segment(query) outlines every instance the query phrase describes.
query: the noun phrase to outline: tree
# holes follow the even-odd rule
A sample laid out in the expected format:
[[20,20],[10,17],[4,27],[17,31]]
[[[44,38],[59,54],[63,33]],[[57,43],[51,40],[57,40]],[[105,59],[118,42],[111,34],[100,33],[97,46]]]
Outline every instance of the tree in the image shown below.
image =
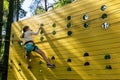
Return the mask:
[[54,8],[61,7],[65,5],[73,2],[75,0],[59,0],[59,2],[54,5]]
[[[2,40],[2,35],[1,37],[2,33],[1,35],[2,31],[3,21],[3,0],[0,0],[0,40]],[[2,54],[1,52],[2,46],[2,41],[0,41],[0,58]],[[1,63],[1,58],[0,61]]]
[[48,9],[47,2],[47,0],[45,0],[45,11],[49,10]]
[[[9,52],[10,44],[10,39],[11,29],[11,25],[13,21],[13,11],[14,5],[13,7],[14,3],[14,0],[10,0],[9,3],[9,11],[7,12],[9,12],[7,21],[6,32],[5,40],[9,40],[9,41],[5,41],[5,47],[3,59],[2,68],[1,67],[0,69],[2,69],[2,76],[1,74],[2,78],[1,80],[7,80],[8,66]],[[0,1],[1,1],[2,0],[0,0]]]
[[18,0],[15,1],[16,5],[16,21],[19,21],[19,11],[20,1]]
[[37,14],[47,11],[51,9],[53,9],[64,6],[65,5],[73,2],[75,0],[54,0],[54,3],[50,4],[49,2],[48,4],[48,0],[44,0],[44,6],[41,5],[37,7],[36,11],[35,9],[35,14]]

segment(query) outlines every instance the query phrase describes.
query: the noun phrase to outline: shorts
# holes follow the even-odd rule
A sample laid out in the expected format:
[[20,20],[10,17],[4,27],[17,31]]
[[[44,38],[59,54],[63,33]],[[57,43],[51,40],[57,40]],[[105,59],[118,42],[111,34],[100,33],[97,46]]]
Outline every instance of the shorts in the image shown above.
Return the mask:
[[25,48],[26,54],[31,53],[31,51],[35,51],[39,48],[33,44],[35,43],[30,42],[26,44],[25,43]]

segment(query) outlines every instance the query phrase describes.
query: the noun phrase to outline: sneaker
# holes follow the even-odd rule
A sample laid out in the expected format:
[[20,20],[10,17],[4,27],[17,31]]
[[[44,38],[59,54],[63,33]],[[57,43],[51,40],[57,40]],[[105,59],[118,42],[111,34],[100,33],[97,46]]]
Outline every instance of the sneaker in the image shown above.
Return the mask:
[[52,68],[56,67],[55,66],[54,64],[47,64],[47,67]]

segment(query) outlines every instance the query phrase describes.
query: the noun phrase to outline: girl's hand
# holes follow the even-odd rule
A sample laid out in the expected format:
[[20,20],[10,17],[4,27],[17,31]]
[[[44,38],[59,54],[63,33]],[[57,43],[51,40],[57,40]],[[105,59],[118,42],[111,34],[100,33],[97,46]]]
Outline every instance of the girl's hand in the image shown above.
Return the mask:
[[40,26],[44,26],[43,22],[42,24],[41,22]]
[[38,29],[43,29],[41,28],[45,25],[43,24],[44,23],[40,24],[40,28]]
[[39,29],[42,29],[42,26],[40,26]]

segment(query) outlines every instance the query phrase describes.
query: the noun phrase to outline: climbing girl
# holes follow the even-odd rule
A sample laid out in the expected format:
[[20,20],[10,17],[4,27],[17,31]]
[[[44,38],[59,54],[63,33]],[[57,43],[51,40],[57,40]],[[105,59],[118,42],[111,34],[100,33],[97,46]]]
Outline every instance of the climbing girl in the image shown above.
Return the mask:
[[32,51],[36,52],[41,55],[44,60],[45,60],[48,67],[52,67],[53,69],[54,65],[52,64],[51,63],[47,58],[45,54],[42,50],[37,47],[39,46],[36,46],[33,40],[32,35],[36,35],[41,31],[39,30],[43,27],[41,25],[40,28],[36,31],[38,32],[34,32],[28,27],[30,26],[24,26],[23,28],[23,32],[21,37],[24,38],[25,42],[24,44],[25,46],[26,56],[28,67],[29,68],[31,68],[30,61],[29,62],[30,58],[30,54]]

